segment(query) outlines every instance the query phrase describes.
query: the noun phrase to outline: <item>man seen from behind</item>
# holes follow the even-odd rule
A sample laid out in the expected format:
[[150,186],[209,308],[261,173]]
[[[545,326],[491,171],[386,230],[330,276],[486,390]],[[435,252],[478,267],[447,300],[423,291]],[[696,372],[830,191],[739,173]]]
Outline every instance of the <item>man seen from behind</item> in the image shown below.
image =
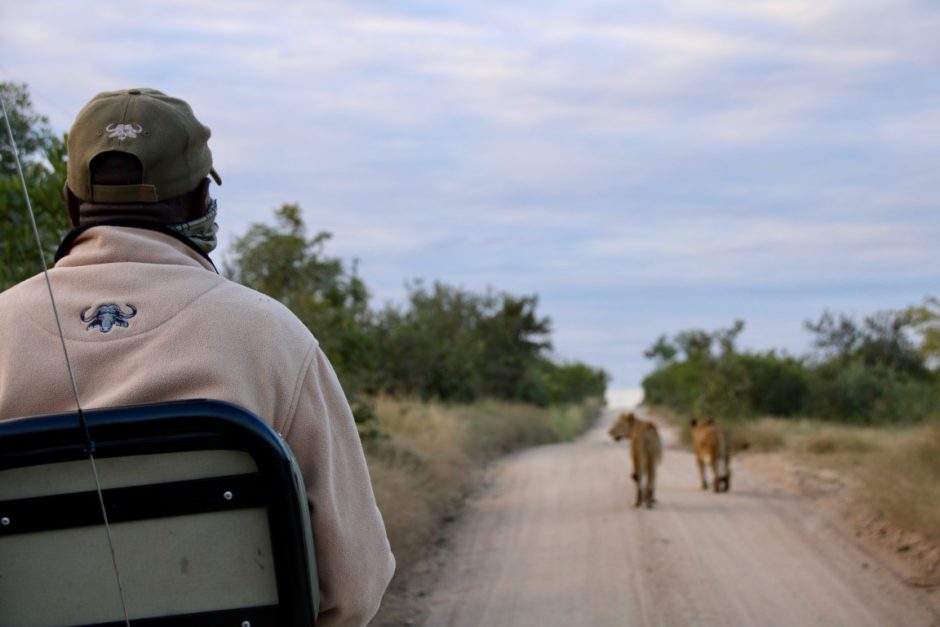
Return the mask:
[[[215,248],[217,203],[208,192],[212,181],[220,184],[207,143],[211,132],[196,119],[188,103],[155,90],[142,88],[100,93],[78,115],[68,137],[67,209],[75,229],[63,241],[49,274],[83,409],[205,398],[230,401],[260,416],[283,436],[297,459],[306,483],[321,591],[319,626],[365,625],[375,613],[395,567],[381,515],[377,509],[361,444],[347,400],[328,360],[312,333],[279,302],[221,277],[207,254]],[[38,275],[0,293],[0,419],[74,411],[75,403],[65,369],[59,337],[43,277]]]

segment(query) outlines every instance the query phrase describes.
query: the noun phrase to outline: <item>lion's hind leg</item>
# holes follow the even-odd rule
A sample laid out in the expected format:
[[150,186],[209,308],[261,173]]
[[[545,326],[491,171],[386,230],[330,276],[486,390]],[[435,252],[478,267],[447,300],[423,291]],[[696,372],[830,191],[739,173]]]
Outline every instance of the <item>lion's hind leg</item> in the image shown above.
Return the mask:
[[720,476],[721,491],[726,492],[730,491],[730,481],[731,477],[730,464],[730,446],[729,439],[726,433],[722,432],[719,438],[717,456],[720,460],[721,475]]
[[641,477],[639,474],[635,473],[632,476],[636,486],[636,497],[634,505],[636,507],[640,507],[643,501],[643,491]]
[[647,508],[651,509],[656,501],[655,496],[656,466],[655,459],[651,457],[647,461],[647,478],[645,500]]
[[717,458],[713,458],[711,463],[712,477],[713,490],[716,494],[720,491],[720,487],[722,483],[722,475],[719,471],[719,462]]
[[721,486],[720,491],[725,492],[730,491],[730,484],[731,476],[729,460],[725,459],[722,465],[722,474],[719,481]]
[[658,433],[653,425],[644,437],[644,448],[645,452],[644,467],[646,477],[645,498],[646,507],[651,509],[656,501],[655,496],[656,468],[661,459],[662,453],[662,448]]
[[633,471],[632,478],[635,483],[636,491],[635,507],[639,507],[642,503],[642,477],[641,473],[642,465],[642,460],[640,454],[635,445],[635,439],[632,443],[632,457]]
[[708,482],[706,477],[705,464],[701,456],[696,453],[696,461],[698,468],[701,480],[701,490],[708,490]]

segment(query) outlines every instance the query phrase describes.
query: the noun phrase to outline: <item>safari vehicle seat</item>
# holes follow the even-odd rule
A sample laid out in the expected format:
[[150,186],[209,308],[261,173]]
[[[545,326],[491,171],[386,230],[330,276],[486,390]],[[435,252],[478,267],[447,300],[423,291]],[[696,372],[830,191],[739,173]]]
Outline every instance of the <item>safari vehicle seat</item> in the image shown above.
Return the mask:
[[234,405],[216,401],[184,401],[122,408],[85,411],[111,536],[110,543],[92,467],[77,413],[31,417],[0,422],[0,627],[125,626],[125,612],[132,626],[314,626],[318,603],[318,589],[306,494],[297,465],[282,439],[258,417]]

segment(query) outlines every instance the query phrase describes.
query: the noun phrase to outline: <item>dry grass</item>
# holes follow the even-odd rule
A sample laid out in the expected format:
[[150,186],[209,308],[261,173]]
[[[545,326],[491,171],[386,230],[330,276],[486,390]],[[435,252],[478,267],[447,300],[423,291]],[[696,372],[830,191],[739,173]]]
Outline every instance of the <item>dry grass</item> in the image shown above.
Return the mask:
[[766,417],[757,420],[737,422],[730,426],[735,450],[748,450],[759,452],[787,451],[793,453],[830,456],[844,454],[859,454],[868,452],[876,448],[880,430],[840,425],[835,425],[806,420],[788,420]]
[[387,437],[367,442],[366,453],[377,501],[384,518],[390,541],[398,563],[398,576],[402,576],[424,553],[443,522],[454,517],[459,505],[479,479],[481,469],[487,460],[522,447],[570,439],[585,429],[600,407],[599,402],[580,407],[545,409],[523,404],[489,400],[467,405],[448,405],[383,397],[376,400],[379,428]]
[[400,566],[410,564],[418,550],[436,530],[441,520],[449,516],[472,481],[473,463],[467,452],[469,433],[466,425],[443,407],[415,402],[378,399],[377,408],[381,429],[389,438],[369,443],[366,451],[377,501],[386,523],[390,541]]
[[903,529],[915,532],[935,543],[940,543],[940,424],[888,428],[836,426],[811,423],[792,436],[786,449],[803,463],[833,470],[856,480],[858,496],[873,509]]
[[857,468],[858,475],[861,479],[865,496],[875,507],[904,528],[915,531],[936,543],[940,543],[940,425],[929,425],[905,429],[880,440],[872,449],[861,455],[855,455],[849,463]]
[[779,450],[785,446],[788,432],[792,426],[792,422],[770,418],[763,418],[757,421],[738,424],[729,429],[734,450],[748,450],[756,452],[771,452]]

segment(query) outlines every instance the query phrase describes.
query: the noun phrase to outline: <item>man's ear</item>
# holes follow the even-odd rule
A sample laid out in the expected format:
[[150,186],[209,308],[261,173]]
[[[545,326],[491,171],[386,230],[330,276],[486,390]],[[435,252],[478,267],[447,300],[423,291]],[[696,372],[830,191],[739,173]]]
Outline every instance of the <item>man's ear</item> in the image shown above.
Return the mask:
[[69,217],[73,227],[79,226],[80,216],[79,209],[81,202],[71,191],[66,184],[64,188],[64,193],[66,205]]

